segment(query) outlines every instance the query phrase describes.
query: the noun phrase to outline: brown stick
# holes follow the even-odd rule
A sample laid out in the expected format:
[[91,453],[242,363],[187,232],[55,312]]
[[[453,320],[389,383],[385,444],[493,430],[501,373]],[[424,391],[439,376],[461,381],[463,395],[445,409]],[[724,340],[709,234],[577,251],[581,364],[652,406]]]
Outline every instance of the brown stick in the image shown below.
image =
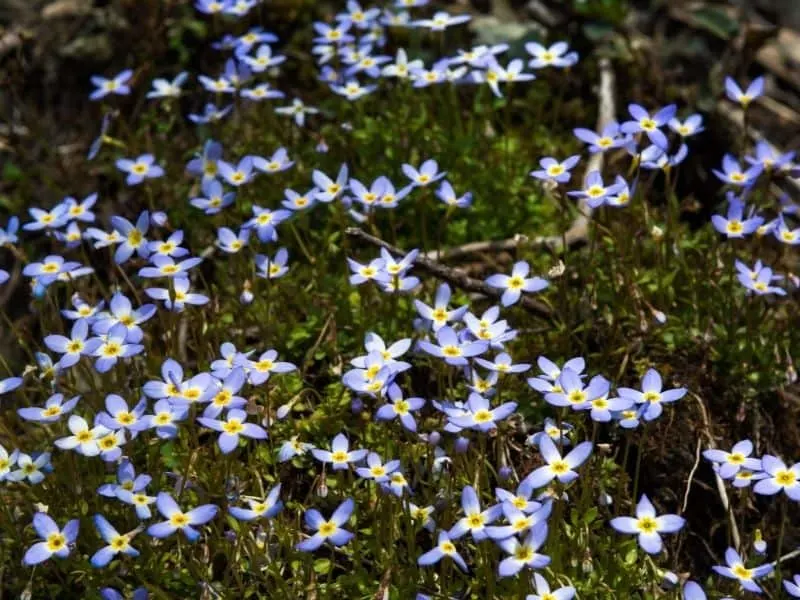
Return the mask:
[[[502,296],[502,291],[492,287],[482,281],[470,277],[462,271],[445,266],[421,254],[414,262],[415,266],[449,283],[458,288],[470,292],[474,292],[489,297],[498,298]],[[356,226],[345,229],[347,235],[375,246],[384,248],[394,255],[404,256],[406,251],[396,247],[381,239],[371,235]],[[527,297],[522,297],[519,304],[527,311],[539,317],[549,321],[553,321],[553,310],[543,302]]]
[[[577,205],[578,215],[563,236],[541,236],[533,238],[518,234],[511,238],[503,240],[474,242],[442,251],[438,255],[438,259],[451,259],[475,253],[490,251],[509,250],[521,247],[546,247],[558,253],[586,240],[588,236],[588,227],[593,211],[586,198],[581,198]],[[615,77],[609,58],[601,58],[599,62],[600,74],[600,81],[598,89],[599,108],[596,129],[599,131],[616,118]],[[591,155],[586,165],[586,175],[603,167],[604,155],[601,151]],[[431,258],[437,254],[427,253],[424,257]]]

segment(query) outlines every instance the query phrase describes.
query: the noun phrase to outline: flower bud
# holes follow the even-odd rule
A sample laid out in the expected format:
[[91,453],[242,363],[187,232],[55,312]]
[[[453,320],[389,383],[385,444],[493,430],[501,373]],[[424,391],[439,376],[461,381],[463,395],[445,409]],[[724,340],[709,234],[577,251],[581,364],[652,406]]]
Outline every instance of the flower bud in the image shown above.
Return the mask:
[[455,452],[463,454],[466,453],[469,447],[469,439],[462,436],[460,436],[456,439],[454,448]]

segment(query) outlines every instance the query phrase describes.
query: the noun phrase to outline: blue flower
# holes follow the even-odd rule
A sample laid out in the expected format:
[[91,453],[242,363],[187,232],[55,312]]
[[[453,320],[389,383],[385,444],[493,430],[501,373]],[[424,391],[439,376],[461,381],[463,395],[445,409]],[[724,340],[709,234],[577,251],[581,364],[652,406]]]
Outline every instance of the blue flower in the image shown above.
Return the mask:
[[[46,229],[57,229],[66,225],[69,220],[69,206],[65,203],[61,203],[48,211],[34,207],[28,209],[29,214],[34,220],[23,225],[23,229],[27,231],[36,231]],[[7,243],[12,244],[11,240],[12,234],[5,234],[8,238]],[[14,242],[16,242],[16,236],[14,235]],[[11,225],[11,221],[9,221],[9,229]]]
[[510,537],[504,540],[498,541],[498,545],[510,556],[503,559],[498,566],[498,574],[501,578],[515,575],[524,568],[539,569],[547,566],[550,562],[550,557],[538,553],[539,548],[544,544],[548,531],[547,523],[536,524],[522,541],[515,537]]
[[658,554],[662,548],[662,540],[659,534],[664,533],[674,533],[680,530],[685,523],[685,519],[677,515],[669,514],[657,516],[654,508],[645,494],[641,498],[637,505],[635,517],[616,517],[610,521],[610,526],[619,532],[629,534],[638,534],[638,545],[649,554]]
[[50,396],[43,407],[26,407],[18,409],[18,413],[23,420],[33,421],[47,423],[51,423],[59,421],[63,415],[69,414],[77,404],[81,396],[76,396],[65,402],[63,394],[58,393]]
[[278,460],[281,462],[286,462],[296,456],[303,455],[314,448],[313,445],[308,443],[299,441],[298,436],[294,436],[282,444],[278,454]]
[[735,444],[729,452],[717,449],[708,449],[703,452],[704,459],[705,458],[718,466],[717,472],[724,479],[732,479],[740,470],[745,469],[752,471],[761,471],[762,467],[761,459],[751,458],[754,448],[750,440],[745,439]]
[[232,409],[228,411],[225,421],[204,417],[200,417],[197,419],[200,424],[221,434],[218,439],[218,446],[223,454],[228,454],[237,448],[240,437],[245,437],[253,439],[262,440],[267,438],[267,432],[260,426],[250,423],[246,423],[247,413],[240,409]]
[[307,526],[315,532],[311,537],[300,542],[296,545],[296,549],[303,552],[312,552],[317,549],[326,541],[330,541],[333,545],[338,547],[347,544],[355,535],[343,528],[349,519],[354,509],[355,504],[352,498],[348,498],[337,507],[329,520],[325,520],[321,513],[315,509],[310,509],[305,512],[304,518]]
[[430,322],[433,330],[435,332],[448,323],[461,320],[469,308],[467,304],[458,308],[450,310],[448,306],[451,296],[451,289],[448,284],[442,283],[437,289],[433,307],[427,305],[418,300],[413,301],[416,309],[420,316]]
[[498,504],[488,507],[485,511],[481,508],[479,499],[476,490],[470,486],[466,486],[462,489],[461,500],[461,505],[464,516],[449,530],[448,535],[450,539],[457,539],[469,532],[475,541],[481,541],[487,538],[486,526],[498,519],[502,514],[502,505]]
[[588,199],[590,205],[594,208],[602,205],[607,197],[612,196],[621,191],[623,187],[618,180],[613,184],[606,186],[599,171],[592,171],[587,176],[584,183],[584,189],[567,192],[568,195],[576,197]]
[[93,517],[93,521],[98,532],[107,545],[100,549],[91,557],[90,562],[94,568],[101,568],[106,566],[117,554],[122,553],[135,558],[139,555],[139,551],[130,546],[131,534],[121,534],[101,515],[98,514]]
[[528,263],[524,261],[519,261],[514,264],[511,275],[497,274],[491,276],[485,281],[488,285],[495,288],[504,290],[501,299],[502,306],[507,306],[515,304],[521,296],[522,292],[532,293],[545,289],[548,285],[547,281],[539,277],[527,278],[530,267]]
[[736,186],[750,187],[763,171],[763,167],[759,164],[753,165],[748,169],[743,171],[738,161],[730,154],[725,154],[723,158],[722,167],[722,171],[711,169],[715,176],[724,182],[731,185]]
[[784,580],[783,583],[784,588],[791,597],[796,598],[800,598],[800,575],[794,575],[793,582],[788,580]]
[[202,525],[212,520],[216,515],[219,509],[216,505],[210,504],[201,505],[187,512],[183,512],[173,498],[164,491],[157,495],[156,504],[159,511],[167,520],[150,526],[147,530],[148,534],[156,538],[165,538],[180,530],[190,542],[195,542],[200,536],[200,532],[192,526]]
[[111,327],[100,344],[99,344],[91,355],[97,358],[95,364],[95,368],[98,372],[103,373],[111,369],[117,362],[121,358],[127,358],[143,352],[144,346],[127,342],[127,329],[124,324],[118,323]]
[[127,174],[126,183],[131,186],[139,184],[147,178],[158,178],[164,175],[164,169],[155,163],[155,157],[150,154],[143,154],[135,159],[118,159],[115,164],[119,170]]
[[753,489],[755,493],[763,495],[775,495],[782,491],[791,499],[795,501],[800,501],[800,462],[796,463],[790,467],[781,459],[772,455],[764,455],[761,459],[761,466],[763,470],[768,476],[757,482]]
[[465,192],[462,196],[458,196],[449,182],[444,180],[435,194],[447,206],[459,208],[468,208],[472,203],[472,192]]
[[100,452],[100,448],[98,444],[99,439],[111,433],[111,430],[99,424],[91,428],[85,419],[76,415],[72,415],[68,420],[68,427],[72,435],[58,439],[54,442],[57,447],[63,450],[74,450],[85,457],[97,456]]
[[70,545],[74,543],[77,537],[79,529],[79,522],[77,518],[66,523],[63,529],[59,528],[55,521],[45,513],[39,512],[34,515],[32,524],[37,534],[43,541],[36,543],[27,550],[23,559],[23,564],[27,566],[33,566],[45,561],[54,555],[59,558],[66,558],[70,552]]
[[586,409],[591,402],[608,394],[610,384],[605,378],[598,376],[585,385],[578,374],[565,366],[561,371],[552,389],[545,394],[545,400],[551,405],[560,407],[571,406],[576,410]]
[[277,241],[278,237],[276,227],[291,216],[292,212],[284,209],[272,210],[255,205],[252,207],[253,217],[245,223],[245,227],[250,228],[255,230],[257,236],[261,242],[272,242]]
[[232,516],[238,520],[245,521],[249,521],[261,518],[273,519],[282,509],[283,504],[279,497],[281,488],[281,484],[277,484],[269,492],[265,500],[247,499],[249,509],[237,507],[230,507],[229,511]]
[[715,572],[724,577],[737,580],[743,589],[755,593],[761,593],[762,590],[755,580],[772,572],[774,568],[774,564],[766,564],[752,568],[747,568],[744,563],[740,555],[732,548],[728,548],[725,553],[726,565],[716,565],[712,567]]
[[284,171],[292,167],[295,163],[289,159],[287,150],[282,147],[274,152],[272,156],[266,159],[259,156],[252,157],[253,161],[253,166],[258,170],[267,173],[276,173]]
[[[16,456],[17,469],[7,474],[6,480],[18,482],[25,480],[34,485],[43,482],[46,473],[52,472],[51,455],[48,451],[32,456],[15,450],[11,456],[12,460]],[[9,461],[9,467],[12,461]]]
[[139,270],[139,276],[145,278],[158,278],[162,277],[179,278],[185,278],[189,270],[201,263],[203,259],[199,257],[191,257],[176,263],[171,257],[162,255],[153,255],[150,259],[153,266],[145,267]]
[[320,111],[317,108],[306,105],[299,98],[295,98],[290,106],[276,108],[275,112],[279,114],[288,115],[293,118],[297,126],[302,127],[305,123],[306,115],[311,115],[316,114]]
[[538,179],[553,181],[557,183],[568,183],[571,177],[571,169],[575,167],[580,160],[580,155],[573,155],[563,161],[559,161],[552,157],[545,157],[539,161],[542,170],[533,170],[530,175]]
[[177,427],[175,423],[183,420],[187,417],[189,410],[189,403],[176,405],[165,398],[156,402],[153,408],[154,414],[143,417],[148,428],[154,428],[157,434],[160,438],[167,439],[174,438],[177,434]]
[[642,388],[641,391],[629,388],[618,388],[618,395],[632,400],[637,404],[648,406],[643,415],[645,421],[651,421],[657,418],[661,415],[664,404],[674,402],[681,399],[688,391],[684,388],[679,388],[662,391],[663,384],[659,373],[653,369],[649,369],[645,374],[641,383]]
[[466,410],[460,414],[453,414],[449,411],[445,409],[449,422],[460,428],[471,429],[484,432],[497,428],[497,422],[505,419],[515,412],[517,406],[517,402],[506,402],[494,408],[491,408],[488,400],[479,394],[472,392],[468,398]]
[[462,571],[467,572],[468,568],[464,560],[457,550],[455,546],[450,539],[447,532],[441,530],[438,536],[437,544],[434,548],[420,556],[417,561],[420,566],[428,566],[437,563],[444,557],[450,557]]
[[529,445],[539,445],[542,437],[547,436],[562,447],[566,447],[572,444],[568,436],[569,432],[575,428],[567,422],[562,422],[560,426],[551,418],[545,418],[543,430],[532,435],[526,440]]
[[89,96],[90,100],[98,100],[110,94],[123,95],[129,95],[131,91],[128,82],[133,74],[132,70],[128,69],[121,72],[109,80],[100,76],[93,76],[89,79],[96,88]]
[[725,91],[728,98],[732,101],[741,105],[746,109],[751,103],[754,100],[762,95],[764,91],[764,77],[758,77],[751,82],[745,91],[729,76],[725,80]]
[[46,286],[58,279],[60,274],[65,273],[69,273],[81,265],[73,261],[65,261],[63,257],[55,255],[49,255],[40,262],[32,262],[25,266],[23,270],[23,274],[36,280],[41,285]]
[[117,471],[117,479],[118,483],[109,483],[101,485],[96,492],[102,496],[112,498],[117,498],[120,491],[139,492],[143,490],[151,482],[152,478],[146,474],[136,475],[133,465],[129,460],[125,459],[120,462]]
[[135,438],[139,431],[147,428],[146,422],[142,418],[147,407],[147,402],[145,398],[141,398],[132,411],[121,395],[113,394],[108,394],[105,399],[105,403],[106,411],[99,412],[96,417],[96,422],[114,431],[122,429],[132,432],[131,439]]
[[55,334],[49,335],[44,338],[45,345],[51,350],[62,355],[58,362],[58,369],[64,369],[69,368],[78,362],[83,355],[93,355],[102,342],[99,338],[87,339],[89,332],[89,322],[85,319],[78,319],[73,324],[69,338],[65,336]]
[[412,412],[421,409],[425,404],[425,399],[416,397],[404,399],[398,386],[390,386],[387,394],[389,402],[378,408],[375,414],[375,419],[386,421],[388,420],[399,419],[403,427],[412,432],[416,432],[417,426]]
[[511,502],[504,502],[501,504],[503,514],[509,525],[491,526],[487,528],[487,533],[490,538],[496,541],[502,541],[516,535],[523,535],[538,524],[548,519],[551,513],[553,504],[550,500],[542,504],[535,502],[531,503],[535,508],[528,513],[518,508]]
[[573,51],[570,53],[568,43],[563,41],[552,44],[549,48],[535,42],[529,42],[525,43],[525,50],[534,57],[528,63],[531,68],[538,69],[549,67],[568,68],[575,65],[578,61],[578,53]]
[[628,107],[629,112],[633,119],[622,124],[621,131],[627,134],[636,134],[641,132],[645,133],[652,143],[658,147],[665,150],[669,147],[669,143],[665,135],[659,128],[668,123],[675,115],[677,108],[675,105],[669,105],[659,110],[652,115],[643,107],[637,104],[630,104]]
[[312,180],[317,190],[315,199],[321,202],[330,203],[341,195],[347,187],[348,179],[348,168],[346,164],[342,164],[338,173],[335,181],[319,170],[314,170],[312,174]]
[[437,345],[425,340],[419,340],[419,348],[423,351],[433,356],[444,359],[446,363],[455,366],[464,366],[468,364],[467,359],[484,353],[488,347],[488,343],[484,341],[461,341],[455,331],[450,326],[443,326],[436,331]]
[[672,130],[683,138],[692,136],[704,131],[702,114],[693,114],[688,117],[682,122],[676,118],[672,118],[668,123],[668,125]]
[[358,462],[364,459],[369,452],[363,449],[357,450],[349,450],[349,443],[347,438],[342,432],[332,439],[331,451],[324,450],[315,448],[311,450],[313,456],[318,460],[325,463],[331,463],[334,470],[348,469],[350,463]]
[[147,99],[164,98],[176,98],[180,96],[182,92],[181,86],[184,84],[188,77],[188,73],[184,71],[175,76],[173,80],[169,80],[164,78],[157,78],[152,81],[152,90],[146,94]]
[[726,217],[715,214],[711,218],[714,228],[721,233],[725,234],[729,238],[742,238],[756,231],[763,224],[764,220],[761,216],[751,216],[747,218],[743,217],[745,205],[742,201],[729,193],[728,198],[729,205]]
[[616,122],[611,122],[605,126],[599,134],[591,130],[583,128],[578,128],[573,130],[575,137],[589,145],[589,150],[591,153],[604,152],[611,149],[621,147],[626,144],[628,140],[621,135],[620,125]]
[[188,115],[189,120],[197,124],[205,124],[215,122],[220,120],[229,114],[233,108],[233,103],[218,109],[213,103],[208,103],[204,106],[202,114],[193,113]]
[[438,170],[438,164],[434,159],[429,159],[424,161],[418,169],[409,164],[403,164],[402,167],[403,172],[414,185],[424,187],[445,177],[448,172]]
[[285,275],[288,271],[287,260],[288,262],[288,250],[283,247],[278,249],[272,259],[265,255],[257,254],[255,258],[255,263],[257,270],[256,274],[260,277],[268,279],[276,279]]
[[590,455],[592,451],[592,442],[581,442],[563,458],[558,449],[549,437],[543,437],[539,443],[539,451],[547,464],[538,468],[528,475],[523,481],[527,485],[536,489],[546,486],[555,478],[564,485],[577,479],[578,475],[575,469],[582,465]]
[[369,452],[366,459],[366,466],[356,468],[357,475],[365,479],[370,479],[378,483],[382,483],[387,482],[392,474],[400,468],[400,460],[391,460],[383,463],[380,455],[374,452]]
[[[100,592],[101,600],[125,600],[124,596],[114,588],[107,587],[101,589]],[[133,595],[131,596],[131,600],[148,600],[149,595],[145,587],[139,587],[133,591]],[[210,0],[208,1],[212,2],[215,0]],[[200,1],[204,0],[197,0]]]
[[447,28],[456,25],[468,22],[472,17],[466,14],[456,15],[452,15],[443,11],[437,11],[432,18],[416,20],[410,24],[414,27],[425,28],[431,31],[443,31]]
[[374,259],[364,266],[353,259],[347,258],[348,265],[352,273],[349,278],[350,285],[359,285],[368,281],[375,281],[381,283],[386,283],[390,281],[391,277],[384,271],[385,261],[382,257]]

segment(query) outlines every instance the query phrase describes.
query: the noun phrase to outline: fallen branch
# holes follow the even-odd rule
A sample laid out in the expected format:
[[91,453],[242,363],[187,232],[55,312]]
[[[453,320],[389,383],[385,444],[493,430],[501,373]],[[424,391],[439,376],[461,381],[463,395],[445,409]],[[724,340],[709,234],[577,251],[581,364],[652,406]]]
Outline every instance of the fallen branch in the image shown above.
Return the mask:
[[[577,205],[578,215],[564,234],[557,236],[541,236],[533,238],[518,234],[511,238],[504,240],[475,242],[437,252],[437,251],[425,253],[425,258],[451,259],[471,254],[489,251],[510,250],[522,247],[546,247],[557,253],[585,241],[588,237],[588,226],[593,213],[593,209],[586,198],[581,198]],[[599,107],[596,128],[599,131],[616,118],[615,85],[615,77],[611,62],[607,57],[599,59],[600,79],[598,90]],[[591,155],[586,165],[585,177],[593,171],[603,170],[604,153],[598,152]]]
[[[741,547],[741,539],[735,517],[725,486],[724,482],[719,474],[715,470],[715,475],[717,491],[724,509],[728,517],[729,525],[734,548],[739,551]],[[692,393],[700,408],[704,426],[702,430],[706,437],[709,447],[713,449],[716,445],[710,429],[710,424],[706,410],[702,400],[697,394]]]
[[[487,297],[498,298],[502,297],[502,291],[492,287],[482,281],[470,277],[460,270],[448,267],[425,256],[421,255],[414,262],[415,266],[458,288],[468,292],[475,292]],[[394,255],[402,256],[406,254],[405,250],[398,248],[379,238],[375,237],[356,227],[350,227],[345,231],[348,236],[361,240],[375,246],[384,248]],[[543,302],[527,297],[522,297],[519,303],[525,310],[543,319],[552,320],[553,313],[550,307]]]

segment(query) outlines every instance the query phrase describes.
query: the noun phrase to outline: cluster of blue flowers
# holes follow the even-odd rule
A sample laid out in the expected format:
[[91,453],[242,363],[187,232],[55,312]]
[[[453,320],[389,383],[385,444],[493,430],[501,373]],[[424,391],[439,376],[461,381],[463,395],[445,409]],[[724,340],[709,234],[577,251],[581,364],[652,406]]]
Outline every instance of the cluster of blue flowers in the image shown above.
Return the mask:
[[[67,298],[49,290],[95,273],[84,253],[82,262],[67,258],[86,245],[103,253],[130,285],[130,296],[115,288],[104,298],[89,299],[76,292],[59,309],[66,322],[44,336],[43,344],[53,355],[37,354],[38,367],[0,381],[0,395],[19,391],[42,394],[41,380],[50,383],[47,395],[18,409],[19,418],[54,432],[54,449],[115,465],[115,479],[96,490],[105,501],[129,506],[138,526],[123,534],[101,513],[91,519],[99,540],[90,563],[99,570],[118,560],[136,559],[145,543],[139,534],[163,540],[179,532],[193,543],[222,510],[242,523],[276,519],[285,507],[281,483],[258,495],[240,497],[246,506],[209,503],[186,507],[184,480],[168,492],[155,474],[136,473],[134,462],[136,441],[168,441],[190,431],[213,435],[222,456],[273,437],[273,415],[251,407],[248,392],[270,383],[272,376],[297,372],[297,365],[280,359],[276,349],[239,351],[232,341],[223,343],[207,370],[190,373],[178,359],[164,359],[159,374],[148,373],[145,359],[164,315],[210,304],[210,296],[192,289],[201,263],[210,255],[184,248],[184,231],[170,227],[165,212],[144,209],[133,221],[115,213],[104,227],[94,210],[98,193],[79,200],[68,196],[51,208],[30,207],[22,231],[45,236],[64,251],[27,262],[23,269],[37,298]],[[513,483],[506,463],[491,502],[479,478],[453,493],[461,498],[457,516],[437,505],[414,505],[415,483],[400,459],[365,447],[342,430],[321,448],[297,435],[276,441],[279,462],[351,474],[352,489],[361,484],[399,502],[416,525],[433,536],[436,545],[413,558],[424,568],[447,559],[466,572],[484,544],[495,544],[502,552],[496,575],[509,578],[528,570],[535,592],[527,600],[570,600],[577,592],[572,585],[553,589],[540,571],[551,563],[544,550],[556,503],[569,501],[580,470],[595,461],[595,443],[580,437],[604,424],[623,430],[643,428],[688,393],[684,387],[671,387],[654,368],[646,371],[638,388],[615,386],[603,375],[588,376],[582,356],[560,365],[540,355],[539,372],[526,381],[558,415],[526,439],[538,451],[537,464]],[[354,357],[341,377],[356,412],[373,402],[375,421],[397,424],[402,435],[431,449],[433,486],[455,461],[449,452],[464,454],[506,428],[518,415],[518,402],[502,400],[506,380],[529,372],[533,365],[514,360],[509,343],[522,335],[503,314],[525,297],[549,289],[549,280],[532,274],[529,262],[517,261],[509,274],[493,273],[484,283],[498,292],[500,303],[476,315],[468,304],[454,305],[453,289],[440,283],[430,304],[415,297],[414,336],[387,342],[375,332],[365,336],[363,355]],[[426,65],[400,48],[394,57],[381,53],[392,27],[441,32],[470,18],[440,12],[412,17],[428,0],[397,0],[395,10],[363,7],[353,0],[332,22],[315,22],[313,50],[321,81],[351,102],[376,91],[380,80],[400,80],[415,88],[437,85],[487,85],[497,97],[513,83],[533,81],[537,69],[574,67],[579,58],[565,43],[524,45],[531,59],[500,62],[509,45],[477,46]],[[398,186],[387,176],[360,182],[343,163],[335,173],[314,170],[310,181],[283,190],[279,208],[254,204],[246,221],[216,229],[215,247],[232,256],[251,244],[276,244],[285,227],[314,206],[339,203],[356,223],[369,222],[377,209],[394,209],[426,194],[437,197],[449,210],[470,208],[472,193],[457,193],[436,160],[400,165],[407,181]],[[573,133],[590,154],[619,150],[631,156],[630,177],[589,172],[577,189],[564,190],[583,157],[543,157],[531,175],[553,192],[583,200],[590,208],[630,206],[642,169],[671,175],[689,154],[687,139],[703,131],[703,117],[694,113],[679,119],[674,105],[653,110],[631,103],[628,121],[608,123],[600,132],[578,127]],[[800,244],[800,228],[791,227],[797,206],[784,201],[778,216],[766,217],[769,208],[747,204],[760,187],[800,172],[794,153],[778,154],[763,142],[741,163],[728,154],[716,176],[729,187],[727,214],[712,217],[713,227],[729,239],[773,235],[781,244]],[[196,183],[189,205],[209,216],[224,214],[255,180],[291,170],[295,163],[284,146],[267,155],[234,155],[218,141],[206,139],[200,152],[183,167]],[[285,94],[262,81],[288,59],[273,47],[279,38],[260,27],[238,36],[227,35],[213,46],[230,54],[220,75],[197,75],[200,86],[218,99],[237,95],[253,102],[281,100]],[[784,495],[800,502],[800,462],[790,466],[776,456],[753,457],[753,443],[744,439],[727,452],[710,448],[704,453],[721,479],[761,495]],[[350,490],[339,488],[340,502],[329,514],[310,507],[302,513],[307,532],[294,548],[310,554],[327,544],[340,548],[352,542],[360,508]],[[381,248],[380,256],[364,263],[348,258],[352,286],[373,282],[387,293],[421,294],[422,280],[411,273],[420,254],[416,248],[401,257]],[[679,532],[686,521],[678,514],[659,514],[647,496],[642,494],[632,516],[620,515],[609,521],[614,531],[635,536],[647,554],[658,555],[664,547],[662,536]],[[61,525],[37,508],[30,517],[37,538],[21,559],[29,566],[69,556],[80,533],[78,518]],[[31,453],[0,447],[0,483],[37,486],[52,472],[53,448]],[[410,394],[410,370],[446,372],[453,390],[464,384],[466,400],[423,398]],[[715,572],[758,594],[757,581],[775,568],[774,562],[749,567],[736,548],[729,548]],[[147,153],[114,160],[128,186],[149,185],[168,174],[155,156]],[[736,260],[737,280],[753,295],[788,293],[774,283],[785,279],[759,260],[752,269]],[[132,94],[133,71],[128,69],[112,78],[92,77],[91,101]],[[283,278],[289,271],[287,248],[277,247],[272,253],[254,253],[254,274],[268,280]],[[200,13],[241,18],[259,4],[257,0],[196,0]],[[182,72],[172,79],[155,78],[146,98],[167,102],[183,95],[190,75]],[[273,110],[303,127],[320,111],[297,98]],[[745,109],[764,91],[760,78],[743,91],[731,79],[725,84],[728,97]],[[211,103],[187,118],[198,125],[219,121],[236,109],[234,101],[221,107]],[[70,392],[79,373],[96,381],[92,368],[108,386],[99,398]],[[20,220],[13,216],[0,234],[1,246],[19,247]],[[110,118],[104,118],[100,136],[91,147],[92,160],[109,140]],[[120,394],[121,376],[124,369],[141,377],[141,384]],[[698,583],[688,581],[682,589],[685,600],[706,598]],[[789,595],[800,598],[800,575],[783,584]],[[239,300],[247,305],[256,299],[245,281]],[[277,421],[289,418],[292,400],[275,411]],[[123,598],[116,589],[103,588],[103,599]],[[135,277],[145,296],[161,304],[143,303]],[[143,600],[148,592],[139,587],[133,597]],[[0,268],[0,286],[11,276]]]

